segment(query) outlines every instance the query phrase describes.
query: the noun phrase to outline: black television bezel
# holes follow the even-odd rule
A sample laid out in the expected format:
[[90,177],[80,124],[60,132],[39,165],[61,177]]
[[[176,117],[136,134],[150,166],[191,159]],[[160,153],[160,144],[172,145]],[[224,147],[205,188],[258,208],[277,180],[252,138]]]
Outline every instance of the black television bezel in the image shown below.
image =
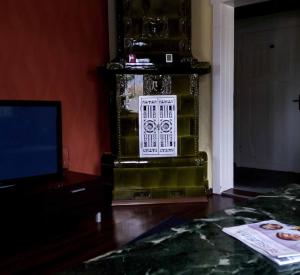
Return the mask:
[[63,158],[62,154],[63,150],[62,145],[62,110],[60,101],[53,100],[0,100],[0,107],[6,106],[10,106],[17,107],[17,106],[24,107],[41,107],[45,106],[46,107],[55,107],[57,111],[56,124],[57,132],[56,136],[57,142],[57,172],[55,173],[45,174],[32,176],[24,177],[13,178],[0,180],[0,185],[10,184],[27,183],[34,183],[40,180],[62,179],[63,175]]

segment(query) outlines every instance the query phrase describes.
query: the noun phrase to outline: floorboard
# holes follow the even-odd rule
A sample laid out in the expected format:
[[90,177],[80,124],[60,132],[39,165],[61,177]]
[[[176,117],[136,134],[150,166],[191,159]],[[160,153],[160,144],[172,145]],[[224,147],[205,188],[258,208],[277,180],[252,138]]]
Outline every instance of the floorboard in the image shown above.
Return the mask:
[[11,243],[11,247],[1,248],[0,273],[3,274],[24,273],[29,274],[50,274],[75,267],[82,262],[89,259],[121,247],[161,222],[173,216],[186,219],[202,218],[207,216],[212,213],[235,205],[237,201],[236,199],[214,195],[209,198],[207,203],[189,203],[135,206],[114,206],[111,215],[99,224],[95,224],[94,217],[88,217],[65,228],[57,228],[53,233],[51,228],[46,229],[45,232],[41,232],[37,238],[32,238],[23,242],[16,237]]

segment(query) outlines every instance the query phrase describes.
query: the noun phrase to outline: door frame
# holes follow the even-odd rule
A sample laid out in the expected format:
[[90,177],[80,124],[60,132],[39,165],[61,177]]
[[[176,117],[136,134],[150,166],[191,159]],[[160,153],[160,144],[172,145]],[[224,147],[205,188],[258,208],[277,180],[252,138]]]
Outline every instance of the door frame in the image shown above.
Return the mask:
[[234,161],[234,104],[233,106],[234,98],[234,7],[243,6],[266,1],[269,0],[211,0],[213,11],[213,26],[212,30],[213,34],[212,73],[212,183],[213,193],[220,194],[224,191],[234,187],[234,179],[233,175]]

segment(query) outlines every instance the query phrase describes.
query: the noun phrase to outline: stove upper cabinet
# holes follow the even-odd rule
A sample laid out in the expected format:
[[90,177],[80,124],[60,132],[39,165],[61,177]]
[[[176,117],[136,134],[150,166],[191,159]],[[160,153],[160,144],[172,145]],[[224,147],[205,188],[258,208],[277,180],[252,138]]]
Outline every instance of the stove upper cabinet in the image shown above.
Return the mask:
[[172,54],[174,58],[170,61],[177,62],[183,59],[191,57],[191,1],[189,0],[125,0],[117,0],[118,56],[123,56],[124,60],[128,61],[129,55],[134,54],[137,59],[149,59],[154,63],[164,63],[166,58],[165,54]]

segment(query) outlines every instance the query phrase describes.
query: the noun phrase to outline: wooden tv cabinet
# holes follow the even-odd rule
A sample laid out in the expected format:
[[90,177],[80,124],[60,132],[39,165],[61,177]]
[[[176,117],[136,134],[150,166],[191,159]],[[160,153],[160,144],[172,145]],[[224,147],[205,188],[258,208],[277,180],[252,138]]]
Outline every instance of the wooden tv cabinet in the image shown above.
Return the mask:
[[87,218],[95,219],[97,213],[101,212],[102,219],[111,213],[112,187],[109,182],[104,181],[102,177],[74,172],[66,171],[62,179],[49,180],[3,185],[0,188],[0,210],[1,226],[2,236],[13,235],[23,233],[26,235],[28,233],[35,234],[43,231],[45,227],[50,232],[52,228],[58,231],[73,224],[79,223],[80,219]]

